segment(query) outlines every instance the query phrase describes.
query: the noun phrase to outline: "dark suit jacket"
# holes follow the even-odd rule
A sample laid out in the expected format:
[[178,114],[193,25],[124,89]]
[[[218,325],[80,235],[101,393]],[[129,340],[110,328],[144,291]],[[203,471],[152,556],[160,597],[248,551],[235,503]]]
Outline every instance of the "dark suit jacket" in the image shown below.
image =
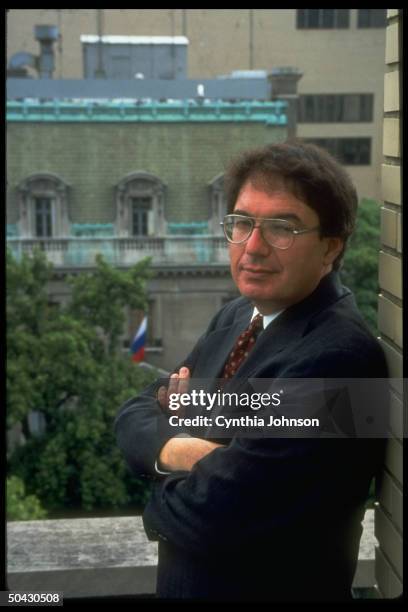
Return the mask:
[[[197,463],[191,472],[177,471],[166,477],[158,477],[153,466],[164,443],[174,434],[154,397],[159,385],[155,384],[123,405],[115,422],[118,442],[133,473],[156,479],[152,496],[144,512],[144,525],[149,539],[159,541],[159,559],[157,593],[159,597],[222,600],[250,600],[291,601],[348,599],[356,566],[364,507],[371,479],[381,464],[384,441],[372,439],[250,438],[234,437],[225,448],[218,448]],[[276,318],[259,337],[253,350],[230,383],[232,390],[250,378],[310,378],[387,377],[387,370],[382,350],[363,322],[351,293],[341,285],[337,273],[332,272],[322,280],[317,289],[303,301],[289,308]],[[253,306],[242,296],[223,307],[185,361],[195,378],[218,378],[237,337],[248,326]]]

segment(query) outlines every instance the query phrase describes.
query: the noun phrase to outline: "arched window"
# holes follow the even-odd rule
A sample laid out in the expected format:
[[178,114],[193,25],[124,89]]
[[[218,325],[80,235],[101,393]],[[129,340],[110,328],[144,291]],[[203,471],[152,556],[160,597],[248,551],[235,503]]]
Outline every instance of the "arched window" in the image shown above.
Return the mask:
[[29,176],[18,185],[19,216],[19,235],[22,237],[43,239],[68,236],[70,224],[68,213],[68,199],[69,185],[58,176],[51,173],[40,173]]
[[226,201],[224,191],[224,174],[219,174],[209,183],[210,199],[210,208],[209,231],[214,235],[222,235],[223,233],[222,227],[220,223],[227,212],[226,207]]
[[143,171],[137,171],[123,178],[116,186],[116,232],[118,236],[134,237],[153,236],[160,236],[165,234],[166,228],[164,213],[164,199],[166,186],[158,177]]

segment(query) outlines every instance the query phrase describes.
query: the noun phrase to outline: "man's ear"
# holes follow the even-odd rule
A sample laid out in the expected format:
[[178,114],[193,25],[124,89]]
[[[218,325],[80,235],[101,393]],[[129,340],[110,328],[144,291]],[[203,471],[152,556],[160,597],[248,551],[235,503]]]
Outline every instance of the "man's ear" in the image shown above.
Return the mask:
[[324,258],[323,260],[326,265],[332,264],[333,262],[342,251],[344,246],[344,242],[341,238],[337,237],[327,237],[323,239],[326,243],[326,249],[324,254]]

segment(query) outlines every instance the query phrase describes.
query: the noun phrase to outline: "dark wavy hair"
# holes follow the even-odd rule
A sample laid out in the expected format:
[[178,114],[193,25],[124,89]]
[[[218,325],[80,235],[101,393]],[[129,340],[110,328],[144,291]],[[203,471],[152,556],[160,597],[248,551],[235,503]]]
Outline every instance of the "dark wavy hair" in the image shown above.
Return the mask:
[[339,162],[325,150],[315,145],[298,140],[294,140],[283,143],[271,144],[244,152],[231,161],[224,177],[224,185],[227,201],[227,211],[232,213],[242,187],[249,181],[258,188],[267,192],[272,191],[278,187],[283,188],[315,210],[319,218],[321,237],[340,237],[344,242],[343,250],[333,263],[334,270],[339,268],[344,254],[348,239],[354,230],[358,199],[356,190],[348,174]]

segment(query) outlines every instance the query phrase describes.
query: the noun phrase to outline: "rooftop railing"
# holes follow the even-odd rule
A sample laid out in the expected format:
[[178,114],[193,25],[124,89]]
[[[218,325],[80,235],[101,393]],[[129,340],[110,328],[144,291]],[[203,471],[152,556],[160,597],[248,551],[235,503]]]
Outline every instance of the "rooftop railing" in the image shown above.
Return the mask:
[[276,126],[287,126],[287,103],[283,101],[263,101],[227,102],[222,100],[197,102],[193,100],[169,100],[162,102],[154,100],[146,101],[131,100],[118,102],[106,100],[93,101],[89,100],[80,100],[68,101],[56,99],[50,101],[35,99],[25,99],[21,101],[7,101],[7,121],[16,122],[32,121],[39,122],[180,122],[258,122]]

